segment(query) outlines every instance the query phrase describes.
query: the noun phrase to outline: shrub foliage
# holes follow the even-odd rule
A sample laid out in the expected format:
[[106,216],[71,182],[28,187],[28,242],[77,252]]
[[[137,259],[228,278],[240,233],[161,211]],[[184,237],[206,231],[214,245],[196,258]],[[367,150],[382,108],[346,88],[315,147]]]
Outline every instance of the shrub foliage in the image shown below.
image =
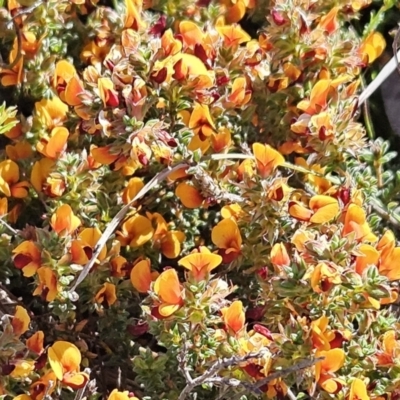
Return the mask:
[[397,305],[400,270],[400,247],[396,247],[400,175],[386,167],[394,155],[383,140],[369,140],[359,116],[358,101],[361,73],[382,53],[386,41],[375,31],[381,17],[398,2],[385,1],[361,33],[352,25],[370,5],[368,0],[311,1],[299,0],[132,0],[105,2],[93,0],[7,0],[1,9],[1,94],[8,99],[0,108],[0,234],[1,285],[0,398],[21,400],[66,399],[275,399],[394,400],[400,398],[400,344]]

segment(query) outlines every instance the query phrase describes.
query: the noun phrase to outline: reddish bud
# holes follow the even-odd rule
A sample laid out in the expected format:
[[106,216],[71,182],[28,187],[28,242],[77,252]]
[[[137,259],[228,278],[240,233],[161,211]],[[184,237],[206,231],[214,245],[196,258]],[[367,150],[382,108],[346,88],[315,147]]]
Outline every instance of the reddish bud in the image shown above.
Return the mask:
[[211,2],[211,0],[199,0],[196,2],[196,6],[201,7],[208,7]]
[[230,82],[230,78],[227,76],[224,75],[222,76],[217,77],[216,82],[218,87],[223,86]]
[[261,320],[265,312],[265,307],[263,306],[259,306],[255,307],[247,309],[246,314],[246,320],[259,321]]
[[29,256],[22,254],[17,254],[14,258],[14,266],[18,269],[22,269],[32,261],[32,258]]
[[117,107],[119,105],[119,101],[118,94],[112,91],[109,91],[109,97],[106,104],[111,107]]
[[129,325],[127,329],[129,333],[133,335],[134,336],[140,336],[148,332],[149,326],[147,322],[141,321],[134,325]]
[[155,36],[160,37],[164,34],[165,30],[166,30],[167,20],[165,15],[161,15],[157,22],[151,27],[150,32],[152,34]]
[[174,66],[174,71],[173,78],[179,81],[185,79],[185,77],[186,77],[182,67],[183,63],[182,59],[180,59]]
[[331,341],[329,343],[331,349],[340,348],[342,348],[343,342],[347,340],[343,337],[343,336],[339,331],[335,331],[334,333],[335,335],[334,339]]
[[339,191],[339,197],[341,201],[342,201],[344,205],[346,205],[350,202],[351,196],[351,192],[349,188],[340,188]]
[[250,363],[252,364],[248,364],[241,368],[248,374],[248,375],[254,378],[260,378],[265,377],[260,373],[261,367],[261,366]]
[[145,154],[141,153],[143,154],[139,154],[138,157],[139,162],[144,166],[147,166],[149,162],[149,161]]
[[274,340],[273,339],[271,332],[264,326],[259,324],[255,324],[253,328],[255,332],[256,332],[264,336],[265,337],[270,340]]
[[268,268],[265,266],[263,267],[258,270],[257,269],[257,274],[259,275],[261,279],[266,280],[268,276]]
[[164,67],[161,69],[156,73],[152,73],[151,75],[151,79],[157,83],[160,84],[164,82],[167,76],[167,68]]
[[34,365],[35,371],[40,370],[45,367],[45,366],[47,362],[47,356],[46,352],[43,352],[38,358],[36,361]]
[[111,60],[107,59],[106,58],[105,63],[108,69],[112,72],[115,66],[113,62]]
[[228,264],[235,260],[239,257],[240,253],[241,252],[237,252],[233,251],[229,253],[226,253],[226,249],[219,249],[218,253],[219,253],[220,257],[221,255],[223,259],[222,263]]
[[328,135],[326,135],[326,131],[327,131],[325,127],[323,126],[319,129],[318,136],[321,141],[322,141],[326,140],[328,137]]
[[200,44],[196,44],[194,48],[194,55],[198,57],[206,66],[209,69],[211,69],[210,61],[205,51],[203,46]]
[[1,366],[1,375],[6,376],[10,375],[15,368],[15,365],[10,364],[6,364]]
[[283,15],[279,12],[275,10],[272,10],[271,15],[273,20],[276,25],[281,26],[285,24],[287,22]]

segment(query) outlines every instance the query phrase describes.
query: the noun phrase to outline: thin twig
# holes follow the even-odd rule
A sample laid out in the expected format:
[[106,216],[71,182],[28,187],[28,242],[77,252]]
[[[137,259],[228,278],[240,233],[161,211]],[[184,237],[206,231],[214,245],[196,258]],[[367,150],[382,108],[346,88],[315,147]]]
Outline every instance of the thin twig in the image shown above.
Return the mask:
[[372,198],[370,202],[372,208],[380,217],[384,219],[397,229],[399,229],[400,231],[400,218],[398,219],[389,214],[389,212],[384,209],[376,200]]
[[230,203],[242,202],[243,198],[239,195],[225,191],[226,190],[221,189],[219,185],[215,183],[214,179],[200,166],[198,164],[193,175],[193,180],[200,187],[202,196],[206,198],[213,198],[218,201],[226,201]]
[[[314,365],[318,362],[324,359],[324,357],[317,357],[319,358],[314,358],[303,360],[294,365],[270,374],[265,378],[256,382],[254,385],[254,388],[259,388],[273,381],[273,380],[281,378],[293,373],[306,369]],[[240,391],[237,395],[229,400],[237,400],[247,392],[245,391]]]
[[12,62],[8,64],[0,62],[0,69],[8,69],[10,70],[16,66],[22,56],[22,34],[20,29],[16,21],[17,18],[23,15],[29,14],[33,11],[45,2],[41,0],[29,7],[27,7],[21,10],[12,17],[10,22],[13,24],[15,31],[17,39],[17,53],[15,58]]
[[82,388],[78,389],[75,395],[74,400],[82,400],[83,397],[86,391],[86,389],[89,383],[89,379],[88,379]]
[[400,25],[395,35],[393,43],[393,51],[396,63],[396,66],[399,73],[400,73],[399,61],[398,52],[398,43],[400,43]]
[[13,233],[13,235],[17,236],[20,233],[12,227],[6,222],[5,222],[3,218],[0,218],[0,224],[1,224],[6,227],[9,231]]
[[[210,382],[214,379],[214,377],[221,369],[241,363],[252,359],[261,358],[269,349],[265,349],[257,353],[250,353],[246,355],[241,357],[235,356],[229,358],[225,358],[217,361],[204,373],[196,378],[192,379],[190,376],[190,380],[180,394],[177,400],[185,400],[190,392],[196,387],[205,383]],[[182,364],[183,367],[183,361]]]
[[292,392],[290,388],[287,388],[286,396],[291,400],[296,400],[297,398],[297,396]]
[[78,286],[86,277],[93,266],[101,251],[109,238],[123,219],[133,204],[161,182],[169,175],[173,172],[179,169],[184,168],[189,166],[189,164],[184,162],[178,164],[171,168],[170,167],[160,172],[151,179],[138,193],[132,200],[119,211],[108,225],[96,245],[92,257],[81,272],[69,292],[74,292]]
[[397,60],[400,55],[400,49],[382,69],[376,77],[367,87],[360,95],[358,101],[358,106],[360,106],[366,101],[397,68]]

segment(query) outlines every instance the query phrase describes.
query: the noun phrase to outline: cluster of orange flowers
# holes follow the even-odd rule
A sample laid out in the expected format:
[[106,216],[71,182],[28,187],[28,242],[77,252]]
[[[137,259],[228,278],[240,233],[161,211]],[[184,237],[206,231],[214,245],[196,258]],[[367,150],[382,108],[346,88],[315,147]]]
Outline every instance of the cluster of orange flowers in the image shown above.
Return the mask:
[[[77,390],[87,391],[96,370],[119,363],[132,382],[108,392],[110,400],[146,398],[175,398],[189,384],[200,400],[215,394],[222,383],[233,397],[242,384],[260,398],[311,395],[314,399],[379,400],[396,399],[400,390],[398,374],[400,347],[392,304],[398,300],[397,282],[400,278],[400,249],[391,230],[375,231],[367,210],[368,199],[357,181],[354,157],[366,143],[363,126],[355,120],[359,72],[378,57],[386,46],[382,36],[374,31],[362,39],[344,28],[370,1],[345,0],[322,2],[274,0],[160,1],[124,0],[113,8],[98,5],[96,0],[29,1],[9,0],[3,11],[17,30],[9,44],[9,64],[0,68],[1,83],[32,103],[31,109],[1,108],[0,124],[7,125],[5,150],[0,153],[0,212],[3,249],[0,255],[13,291],[25,293],[13,316],[4,315],[4,327],[0,337],[0,393],[22,400],[56,398]],[[262,21],[259,33],[246,32],[244,21]],[[99,388],[103,395],[121,383],[118,377]],[[230,361],[209,376],[204,372],[228,357]],[[89,264],[86,278],[72,291],[72,285]],[[184,382],[189,370],[197,380]],[[109,232],[109,228],[117,218],[117,228]],[[171,169],[164,180],[157,177]],[[306,367],[290,369],[307,361]]]

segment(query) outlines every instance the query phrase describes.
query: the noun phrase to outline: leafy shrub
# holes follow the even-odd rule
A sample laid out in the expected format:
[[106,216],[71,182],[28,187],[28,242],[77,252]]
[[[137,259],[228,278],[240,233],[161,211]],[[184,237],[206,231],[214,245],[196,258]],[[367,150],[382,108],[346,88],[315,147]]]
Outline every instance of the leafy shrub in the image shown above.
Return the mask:
[[[369,1],[219,0],[99,2],[95,0],[8,0],[1,10],[3,53],[9,57],[1,66],[0,78],[7,101],[0,109],[0,130],[4,144],[0,160],[1,276],[3,299],[0,343],[1,397],[21,400],[54,398],[71,399],[224,399],[398,399],[400,391],[397,303],[400,274],[400,247],[396,247],[400,176],[386,167],[394,156],[383,139],[369,140],[358,117],[357,100],[361,71],[380,56],[386,43],[375,29],[378,17],[373,17],[362,33],[348,27],[369,7]],[[377,13],[381,18],[396,2],[385,2]]]

